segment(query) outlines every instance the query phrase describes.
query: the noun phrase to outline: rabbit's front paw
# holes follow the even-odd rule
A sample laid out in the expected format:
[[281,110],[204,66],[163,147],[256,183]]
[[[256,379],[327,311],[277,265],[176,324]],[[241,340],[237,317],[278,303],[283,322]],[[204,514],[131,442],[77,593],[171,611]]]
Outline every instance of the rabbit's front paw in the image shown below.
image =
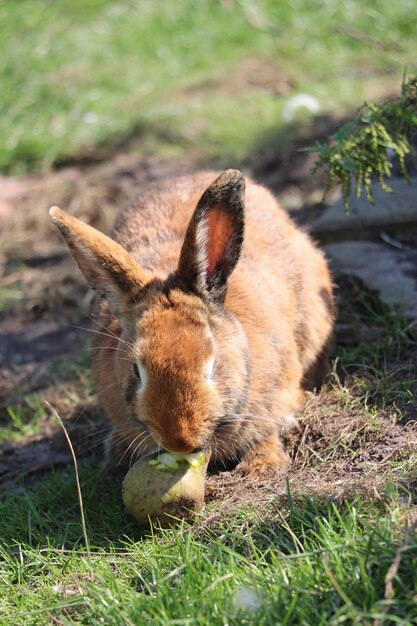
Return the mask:
[[243,476],[262,477],[282,475],[286,473],[291,462],[289,457],[283,448],[281,441],[276,434],[271,434],[268,438],[262,441],[249,450],[234,471]]

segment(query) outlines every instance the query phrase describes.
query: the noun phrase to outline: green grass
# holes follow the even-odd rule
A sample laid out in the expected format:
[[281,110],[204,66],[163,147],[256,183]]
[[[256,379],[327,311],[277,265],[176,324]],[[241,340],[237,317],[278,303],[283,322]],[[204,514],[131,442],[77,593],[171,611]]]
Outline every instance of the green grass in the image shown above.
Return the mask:
[[[356,107],[368,91],[399,88],[405,66],[414,67],[417,48],[415,37],[417,22],[414,0],[400,0],[395,3],[385,0],[343,2],[331,0],[272,0],[228,2],[217,0],[183,0],[169,5],[161,0],[101,0],[65,2],[61,0],[53,2],[4,0],[0,5],[0,82],[2,86],[0,102],[0,171],[15,172],[36,169],[95,150],[98,144],[106,144],[134,134],[139,138],[135,149],[174,153],[183,148],[196,147],[205,157],[222,160],[239,160],[260,141],[283,128],[281,114],[286,101],[293,93],[306,92],[319,99],[323,110],[342,113],[352,106]],[[277,86],[283,79],[289,82],[289,91],[281,96],[266,88],[249,86],[239,78],[246,60],[254,58],[276,66]],[[214,81],[212,88],[207,89],[207,81]]]
[[0,315],[16,308],[17,303],[23,300],[22,290],[20,285],[17,281],[10,284],[0,287]]
[[78,350],[69,357],[56,360],[43,370],[43,385],[47,385],[47,389],[31,393],[16,389],[13,396],[13,400],[8,406],[0,407],[0,443],[19,443],[39,433],[48,417],[44,402],[47,397],[58,411],[67,417],[74,414],[75,407],[79,407],[80,412],[94,397],[94,390],[91,378],[91,358],[90,341],[83,338],[79,343]]
[[412,536],[394,581],[395,596],[388,604],[384,599],[385,587],[384,578],[403,540],[406,511],[396,493],[387,494],[386,504],[370,505],[356,501],[337,505],[330,501],[301,500],[279,501],[264,517],[247,507],[228,515],[212,529],[180,527],[174,530],[158,531],[141,536],[123,511],[113,476],[92,468],[83,468],[82,478],[87,524],[92,553],[90,564],[83,544],[75,485],[71,472],[56,474],[32,490],[8,497],[0,506],[0,623],[27,624],[51,624],[53,618],[66,624],[107,624],[204,625],[247,624],[268,625],[301,624],[305,625],[372,624],[374,619],[382,616],[384,624],[413,624],[417,618],[417,537]]
[[[376,367],[391,360],[398,360],[401,354],[408,345],[413,344],[417,341],[414,325],[410,322],[402,311],[400,307],[391,307],[381,302],[375,293],[351,280],[349,287],[349,302],[354,308],[347,313],[350,322],[375,331],[374,341],[363,341],[350,345],[346,348],[342,346],[337,348],[335,355],[342,360],[346,368],[369,367]],[[346,314],[344,310],[340,312],[342,317]]]
[[13,407],[7,407],[5,411],[6,417],[6,424],[2,424],[0,430],[0,444],[4,442],[15,442],[23,439],[26,437],[34,435],[39,432],[45,411],[43,406],[39,401],[27,396],[22,403]]
[[367,411],[374,413],[388,407],[393,408],[398,419],[404,418],[404,409],[415,406],[417,386],[417,366],[410,358],[407,350],[413,350],[417,344],[417,338],[415,327],[402,312],[400,308],[392,308],[382,303],[375,294],[352,282],[350,289],[349,302],[354,303],[355,311],[347,313],[351,322],[376,332],[373,339],[356,342],[350,345],[336,346],[334,355],[342,369],[348,372],[352,377],[358,400]]

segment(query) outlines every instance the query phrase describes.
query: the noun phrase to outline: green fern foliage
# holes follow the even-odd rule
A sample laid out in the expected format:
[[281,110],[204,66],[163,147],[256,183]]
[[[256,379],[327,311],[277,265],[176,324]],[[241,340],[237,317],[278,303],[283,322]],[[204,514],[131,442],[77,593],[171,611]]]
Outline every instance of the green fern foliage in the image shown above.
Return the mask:
[[311,172],[312,176],[323,167],[327,175],[326,195],[333,183],[337,182],[341,184],[344,208],[347,210],[353,184],[356,184],[356,198],[364,192],[369,202],[374,203],[372,184],[376,177],[383,190],[388,193],[393,192],[386,181],[391,175],[393,164],[397,159],[403,175],[408,178],[405,160],[406,156],[413,153],[410,141],[412,135],[417,129],[417,76],[403,81],[401,95],[396,99],[380,104],[365,102],[358,110],[354,119],[343,126],[331,138],[328,144],[318,142],[305,150],[318,153],[318,157]]

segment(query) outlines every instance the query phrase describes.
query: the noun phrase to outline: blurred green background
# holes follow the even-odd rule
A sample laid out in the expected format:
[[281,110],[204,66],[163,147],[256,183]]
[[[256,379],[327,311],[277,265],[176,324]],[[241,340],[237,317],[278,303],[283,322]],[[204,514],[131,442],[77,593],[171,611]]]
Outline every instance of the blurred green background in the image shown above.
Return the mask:
[[[315,97],[322,112],[342,116],[359,106],[364,98],[378,99],[399,91],[404,70],[413,71],[417,56],[417,0],[187,0],[169,2],[158,0],[4,0],[0,4],[0,172],[11,173],[48,169],[52,165],[83,157],[98,157],[119,146],[141,153],[177,155],[181,151],[195,149],[204,159],[222,164],[247,158],[259,143],[285,129],[283,113],[291,97],[301,93]],[[308,117],[301,109],[297,115]]]

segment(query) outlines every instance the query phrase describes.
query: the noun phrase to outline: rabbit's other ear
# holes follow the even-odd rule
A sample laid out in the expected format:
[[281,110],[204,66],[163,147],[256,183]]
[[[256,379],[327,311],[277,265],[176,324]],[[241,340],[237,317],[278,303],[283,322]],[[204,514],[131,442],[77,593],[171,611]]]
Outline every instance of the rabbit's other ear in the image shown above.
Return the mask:
[[237,170],[230,169],[225,171],[206,189],[199,201],[189,224],[180,254],[178,273],[189,289],[207,297],[211,302],[222,302],[225,296],[228,280],[239,259],[244,235],[244,203],[245,183],[243,175]]
[[68,247],[89,285],[102,297],[106,298],[113,313],[119,317],[128,311],[129,304],[134,303],[145,283],[152,278],[150,274],[141,268],[126,250],[112,239],[56,207],[52,207],[49,212],[52,223],[58,228]]

